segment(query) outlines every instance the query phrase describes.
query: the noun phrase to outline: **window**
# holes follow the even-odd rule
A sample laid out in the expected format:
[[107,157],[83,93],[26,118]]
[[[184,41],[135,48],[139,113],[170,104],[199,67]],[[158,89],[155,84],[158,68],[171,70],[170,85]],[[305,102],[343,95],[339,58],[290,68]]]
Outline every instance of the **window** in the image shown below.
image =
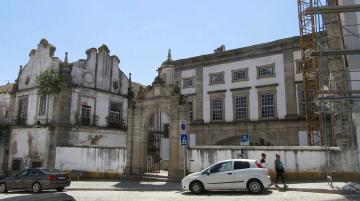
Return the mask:
[[221,98],[215,98],[211,100],[211,116],[213,121],[222,121],[223,119],[223,99]]
[[44,175],[44,173],[39,170],[35,169],[32,170],[31,169],[29,175],[32,176],[37,176]]
[[19,100],[19,114],[18,112],[19,118],[26,118],[27,116],[27,112],[28,100],[27,98],[23,98]]
[[19,159],[13,159],[12,164],[12,168],[10,168],[14,171],[19,171],[21,166],[21,160]]
[[261,78],[271,77],[275,76],[275,73],[274,64],[269,65],[257,67],[257,68],[258,74],[257,72],[258,79]]
[[213,73],[209,74],[209,85],[220,84],[224,84],[224,72],[219,72],[221,73]]
[[90,121],[91,107],[89,106],[82,105],[81,108],[81,125],[90,125]]
[[261,96],[261,117],[264,118],[273,118],[275,116],[274,111],[274,95],[272,94],[264,94],[262,95]]
[[232,71],[232,82],[234,82],[248,80],[248,69],[244,69],[240,70]]
[[302,61],[300,60],[296,60],[296,73],[303,73],[303,68]]
[[27,176],[29,172],[29,170],[25,170],[17,174],[18,178],[19,177]]
[[232,163],[230,160],[229,162],[225,162],[217,164],[210,168],[210,173],[215,173],[222,172],[231,171],[232,169]]
[[42,165],[42,163],[38,161],[33,161],[31,165],[32,168],[40,168]]
[[114,128],[118,128],[120,127],[122,122],[121,123],[122,118],[121,114],[122,108],[122,104],[120,103],[111,103],[110,106],[110,108],[108,120],[108,126]]
[[189,120],[192,121],[193,121],[193,101],[188,101],[189,115]]
[[164,124],[164,138],[169,138],[169,124],[167,123],[168,124]]
[[190,88],[194,87],[193,82],[193,78],[184,78],[183,81],[183,88]]
[[234,170],[241,169],[245,169],[250,168],[250,164],[248,162],[240,161],[235,161],[234,164]]
[[248,117],[248,105],[247,96],[235,96],[234,99],[235,117],[236,120],[246,120]]
[[46,95],[42,95],[40,98],[39,109],[39,115],[45,115],[46,109],[46,105],[47,99]]

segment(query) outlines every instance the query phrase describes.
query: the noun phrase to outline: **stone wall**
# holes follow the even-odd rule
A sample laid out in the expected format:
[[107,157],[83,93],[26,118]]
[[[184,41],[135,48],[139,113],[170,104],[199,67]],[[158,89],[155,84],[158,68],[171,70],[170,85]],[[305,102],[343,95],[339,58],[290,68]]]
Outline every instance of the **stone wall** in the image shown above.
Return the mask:
[[[309,178],[307,179],[321,178],[325,178],[327,167],[327,155],[324,147],[295,147],[287,146],[259,147],[221,146],[196,146],[189,148],[187,170],[191,172],[201,171],[210,165],[217,162],[228,159],[240,158],[261,159],[261,153],[266,153],[267,157],[267,166],[273,178],[274,175],[274,166],[275,154],[280,154],[281,159],[284,163],[287,176],[296,179]],[[334,179],[353,179],[360,178],[360,171],[356,151],[352,150],[344,150],[337,147],[331,147],[330,152],[330,158],[329,163],[332,167]]]
[[219,123],[201,124],[194,123],[189,126],[191,134],[196,134],[196,145],[240,145],[240,136],[244,133],[248,133],[250,140],[250,145],[265,145],[294,146],[299,145],[299,131],[306,131],[306,120],[297,119],[293,120],[277,120],[259,121],[239,122]]
[[92,178],[99,177],[103,178],[107,176],[114,178],[124,172],[126,163],[126,155],[127,151],[125,147],[92,147],[81,146],[77,147],[56,147],[56,154],[55,167],[63,171],[67,171],[76,174],[80,175],[82,178],[87,177],[87,178],[92,177]]

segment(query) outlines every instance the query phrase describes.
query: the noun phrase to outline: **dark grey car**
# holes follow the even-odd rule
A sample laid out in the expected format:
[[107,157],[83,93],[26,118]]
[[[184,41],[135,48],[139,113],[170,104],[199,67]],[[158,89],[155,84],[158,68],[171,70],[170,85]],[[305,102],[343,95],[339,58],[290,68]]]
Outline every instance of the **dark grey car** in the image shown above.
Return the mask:
[[8,177],[0,181],[0,192],[3,193],[9,190],[30,190],[36,193],[42,190],[51,189],[55,189],[58,191],[63,191],[66,187],[70,186],[70,182],[69,175],[65,173],[61,173],[59,170],[55,169],[35,168],[31,169],[26,169],[19,172],[16,176],[12,177]]

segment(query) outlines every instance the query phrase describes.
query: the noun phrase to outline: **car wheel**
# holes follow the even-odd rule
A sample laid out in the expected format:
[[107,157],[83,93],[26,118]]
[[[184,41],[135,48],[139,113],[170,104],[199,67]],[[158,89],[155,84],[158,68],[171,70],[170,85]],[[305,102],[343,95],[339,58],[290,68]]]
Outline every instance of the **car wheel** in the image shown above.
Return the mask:
[[262,192],[264,188],[263,187],[262,183],[259,181],[254,179],[249,181],[247,186],[248,190],[252,193],[258,193]]
[[190,185],[190,191],[195,194],[200,194],[204,191],[204,187],[202,183],[198,181],[194,181],[196,182],[192,182]]
[[59,187],[55,189],[59,192],[60,192],[64,190],[66,188],[62,187]]
[[41,186],[40,183],[36,182],[35,183],[34,182],[32,186],[32,190],[34,193],[38,193],[41,192],[42,188],[41,190]]
[[2,193],[6,193],[8,191],[7,186],[5,183],[1,183],[0,186],[0,192]]

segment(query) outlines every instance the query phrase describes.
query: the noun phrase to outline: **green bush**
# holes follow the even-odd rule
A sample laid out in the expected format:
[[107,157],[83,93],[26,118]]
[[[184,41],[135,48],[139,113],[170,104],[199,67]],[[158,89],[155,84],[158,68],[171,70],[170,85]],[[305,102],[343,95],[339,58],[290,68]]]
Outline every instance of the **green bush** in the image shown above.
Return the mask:
[[36,78],[36,82],[40,93],[45,95],[57,93],[61,90],[61,85],[63,80],[61,75],[59,73],[52,69],[48,69],[40,73]]

